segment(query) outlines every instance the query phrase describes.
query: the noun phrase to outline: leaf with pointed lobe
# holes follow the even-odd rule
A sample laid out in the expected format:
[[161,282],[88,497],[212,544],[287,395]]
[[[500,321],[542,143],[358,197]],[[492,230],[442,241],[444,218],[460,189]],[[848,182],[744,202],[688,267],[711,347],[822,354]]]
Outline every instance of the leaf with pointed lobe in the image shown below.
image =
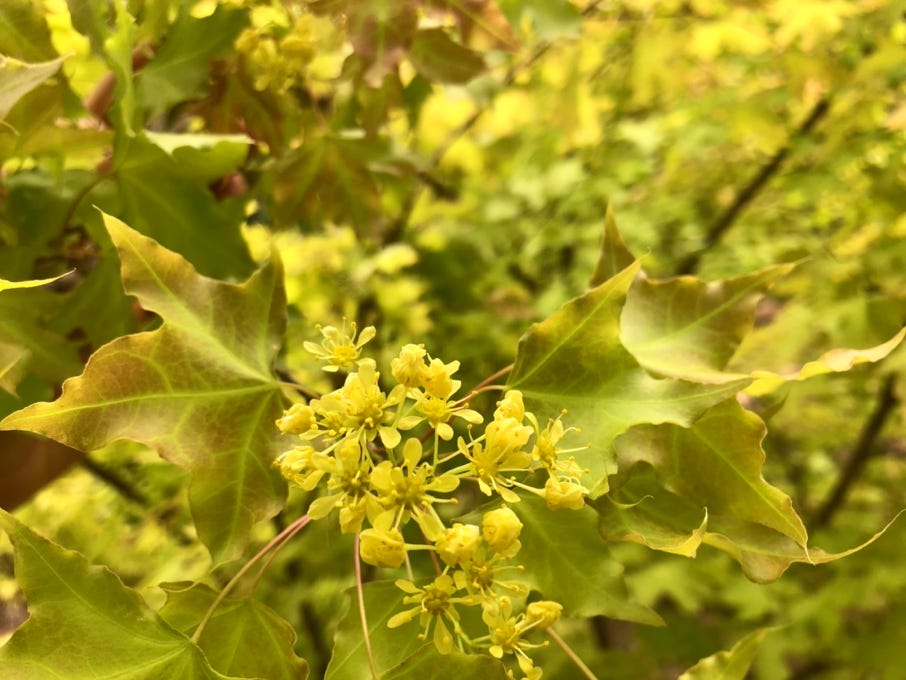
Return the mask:
[[[267,680],[305,680],[308,676],[308,664],[293,651],[296,635],[291,626],[270,608],[254,599],[246,597],[226,597],[217,607],[197,642],[211,666],[220,672],[246,678],[263,678]],[[188,636],[194,632],[217,596],[214,590],[203,584],[168,583],[160,585],[167,594],[167,601],[158,614],[176,629]]]
[[514,368],[509,377],[508,388],[522,390],[527,408],[537,414],[542,422],[567,408],[564,424],[580,428],[581,432],[564,441],[564,447],[591,443],[590,449],[572,453],[578,463],[591,471],[585,482],[595,498],[607,491],[607,476],[617,471],[612,447],[613,439],[633,425],[645,423],[672,423],[687,427],[708,408],[736,393],[749,382],[748,378],[717,384],[699,384],[668,378],[653,378],[624,347],[620,339],[620,316],[629,288],[639,269],[637,261],[595,288],[567,303],[551,317],[532,326],[520,341]]
[[124,286],[129,294],[135,295],[143,307],[160,315],[164,322],[157,330],[118,338],[99,349],[89,360],[82,375],[65,381],[62,394],[55,402],[36,403],[6,417],[0,428],[33,431],[83,451],[96,450],[120,438],[148,444],[166,459],[191,471],[189,498],[199,535],[218,562],[241,555],[252,527],[280,510],[286,487],[270,465],[275,455],[285,447],[274,424],[283,407],[279,384],[270,371],[285,325],[285,301],[280,263],[273,260],[243,284],[230,284],[203,277],[183,258],[133,230],[115,218],[104,215],[105,224],[120,256]]
[[744,374],[724,372],[727,364],[744,338],[753,328],[756,306],[767,288],[791,270],[794,265],[779,265],[739,277],[707,283],[693,276],[683,276],[663,280],[637,279],[630,288],[621,317],[621,338],[628,351],[648,370],[658,375],[706,383],[740,379]]
[[163,677],[179,680],[227,680],[228,676],[215,672],[207,662],[202,651],[183,635],[172,628],[148,607],[137,592],[125,586],[115,574],[105,567],[92,565],[79,553],[65,549],[39,536],[6,512],[0,510],[0,523],[14,545],[16,577],[27,599],[30,617],[0,650],[0,666],[4,680],[111,680],[128,677],[132,680],[154,680]]

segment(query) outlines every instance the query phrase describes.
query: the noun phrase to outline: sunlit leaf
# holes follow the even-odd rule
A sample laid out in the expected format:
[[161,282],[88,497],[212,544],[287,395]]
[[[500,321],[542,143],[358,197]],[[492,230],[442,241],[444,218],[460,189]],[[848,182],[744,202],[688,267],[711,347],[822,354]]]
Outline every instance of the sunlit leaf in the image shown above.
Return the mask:
[[0,292],[7,290],[38,287],[58,280],[72,273],[72,271],[59,275],[59,276],[36,280],[18,281],[8,281],[0,278]]
[[[293,650],[296,635],[291,626],[267,606],[250,598],[228,598],[219,604],[197,642],[211,666],[222,673],[251,678],[265,678],[269,680],[304,680],[308,675],[308,667],[304,660],[296,656]],[[217,596],[214,590],[203,584],[182,584],[172,583],[161,585],[167,594],[167,602],[159,613],[166,622],[187,636],[192,634]]]
[[192,176],[210,182],[234,170],[242,164],[249,152],[249,145],[254,141],[245,135],[233,134],[229,135],[164,133],[158,132],[145,132],[144,136],[156,146],[165,152],[179,164],[180,169]]
[[543,500],[531,497],[511,506],[524,524],[520,538],[522,547],[516,559],[525,566],[525,578],[546,598],[560,602],[568,616],[603,616],[653,625],[663,625],[661,618],[650,609],[630,600],[623,579],[623,566],[610,556],[607,546],[598,532],[597,514],[589,506],[578,510],[550,510]]
[[51,76],[56,73],[63,61],[62,57],[47,62],[30,64],[0,55],[0,119],[5,118],[10,109],[26,94],[39,86]]
[[701,382],[720,382],[740,378],[740,374],[725,374],[723,370],[743,339],[752,330],[756,306],[765,290],[775,281],[790,271],[794,265],[781,265],[732,279],[707,283],[691,275],[663,280],[638,279],[630,288],[621,318],[621,338],[625,346],[646,369],[660,375]]
[[843,551],[832,553],[813,547],[806,549],[780,533],[761,525],[725,518],[711,522],[703,542],[726,552],[740,563],[746,576],[757,583],[769,583],[778,579],[791,564],[798,563],[816,565],[835,561],[853,554],[867,547],[883,535],[900,518],[901,512],[883,528],[860,545]]
[[690,427],[686,428],[670,424],[637,426],[619,437],[616,444],[621,471],[641,462],[649,463],[655,470],[662,484],[670,491],[708,510],[710,528],[723,517],[773,529],[804,547],[807,542],[807,533],[788,496],[762,478],[762,468],[765,456],[760,444],[767,430],[758,416],[744,409],[734,400],[729,400],[708,411]]
[[774,628],[761,628],[747,635],[734,645],[731,649],[717,653],[701,660],[681,675],[679,680],[744,680],[754,659],[759,645],[766,635],[775,630]]
[[789,382],[803,381],[813,377],[830,373],[845,372],[860,364],[877,362],[886,357],[900,345],[906,336],[906,327],[889,340],[879,345],[865,349],[835,349],[829,351],[816,360],[807,363],[795,371],[782,374],[756,370],[751,373],[757,380],[746,388],[746,392],[754,397],[769,394]]
[[253,525],[278,511],[285,488],[269,464],[281,446],[273,423],[283,409],[279,386],[271,374],[271,364],[282,337],[285,306],[280,265],[273,261],[240,286],[203,278],[183,259],[107,215],[104,220],[119,253],[125,288],[148,309],[159,314],[165,322],[157,331],[122,337],[104,346],[91,357],[83,374],[64,383],[62,396],[53,403],[37,403],[5,418],[0,427],[33,431],[88,452],[121,438],[142,442],[156,449],[164,458],[192,471],[189,497],[200,536],[217,560],[240,555]]
[[563,408],[567,409],[566,424],[581,428],[581,433],[572,437],[573,442],[591,442],[591,449],[573,454],[579,463],[590,470],[589,483],[596,496],[606,491],[606,476],[617,472],[612,450],[612,439],[634,424],[668,422],[688,427],[707,408],[732,395],[748,383],[748,379],[705,386],[672,379],[655,379],[644,370],[620,342],[620,315],[627,291],[639,268],[636,263],[584,295],[569,302],[548,319],[532,326],[520,341],[515,364],[507,386],[523,391],[527,407],[544,418],[557,416]]
[[206,661],[202,652],[184,636],[162,621],[144,602],[139,594],[123,585],[119,578],[105,567],[91,565],[78,553],[64,549],[39,536],[5,512],[0,511],[0,525],[8,534],[15,548],[16,576],[27,598],[30,617],[0,650],[0,664],[5,680],[49,680],[63,678],[70,680],[101,680],[128,677],[135,680],[152,680],[163,677],[176,680],[223,679],[227,677],[213,670]]
[[617,228],[616,221],[613,211],[612,206],[608,205],[604,223],[604,229],[600,255],[590,281],[590,286],[594,287],[603,283],[631,265],[636,259],[626,246]]

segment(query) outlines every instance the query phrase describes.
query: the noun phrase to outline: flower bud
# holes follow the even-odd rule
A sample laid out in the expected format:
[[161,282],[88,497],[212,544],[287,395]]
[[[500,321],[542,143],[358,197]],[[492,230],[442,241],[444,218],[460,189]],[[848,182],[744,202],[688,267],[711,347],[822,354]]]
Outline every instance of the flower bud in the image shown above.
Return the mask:
[[518,539],[523,525],[516,514],[508,507],[502,507],[484,514],[482,524],[482,534],[485,540],[494,551],[510,556],[518,550]]
[[497,402],[497,408],[494,413],[494,420],[500,420],[506,418],[510,418],[515,419],[518,423],[522,423],[525,415],[525,409],[521,392],[517,390],[508,390],[501,401]]
[[360,554],[363,561],[374,566],[396,568],[401,566],[405,560],[406,550],[402,534],[396,529],[382,530],[371,528],[360,532]]
[[408,344],[401,348],[399,356],[391,360],[391,373],[396,380],[407,387],[416,387],[420,386],[427,367],[424,362],[426,351],[422,345]]
[[569,509],[576,510],[581,509],[584,505],[584,497],[585,489],[578,484],[570,482],[566,482],[554,477],[550,477],[545,485],[544,492],[544,496],[547,505],[551,510],[562,509]]
[[448,566],[452,566],[470,561],[481,540],[479,526],[468,524],[454,523],[453,527],[444,530],[434,543],[438,554]]
[[563,608],[560,603],[552,601],[537,601],[528,605],[525,611],[525,620],[527,624],[534,624],[534,627],[541,630],[545,629],[556,623],[560,618]]
[[315,415],[312,409],[309,405],[301,403],[296,403],[292,405],[276,423],[281,432],[285,434],[301,434],[306,432],[315,427]]

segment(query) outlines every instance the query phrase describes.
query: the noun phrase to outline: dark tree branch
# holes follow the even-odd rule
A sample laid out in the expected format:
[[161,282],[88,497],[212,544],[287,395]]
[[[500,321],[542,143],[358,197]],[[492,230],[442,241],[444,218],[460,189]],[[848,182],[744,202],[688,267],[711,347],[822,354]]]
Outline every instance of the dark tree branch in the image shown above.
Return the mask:
[[738,194],[733,202],[712,224],[706,232],[703,247],[687,256],[679,263],[677,274],[682,275],[695,272],[704,254],[718,242],[736,221],[742,212],[764,188],[769,180],[778,173],[791,151],[794,141],[809,134],[818,122],[828,113],[830,106],[830,98],[826,96],[818,101],[805,119],[791,135],[788,140],[768,161]]
[[892,373],[886,376],[877,395],[875,407],[863,427],[859,437],[844,466],[833,490],[816,512],[810,524],[810,528],[818,529],[828,526],[837,511],[841,509],[852,486],[859,479],[866,464],[875,451],[876,440],[899,401],[895,391],[896,376]]
[[124,498],[144,508],[150,507],[150,501],[127,480],[111,469],[90,458],[90,456],[86,456],[79,460],[79,464],[96,478],[114,489]]

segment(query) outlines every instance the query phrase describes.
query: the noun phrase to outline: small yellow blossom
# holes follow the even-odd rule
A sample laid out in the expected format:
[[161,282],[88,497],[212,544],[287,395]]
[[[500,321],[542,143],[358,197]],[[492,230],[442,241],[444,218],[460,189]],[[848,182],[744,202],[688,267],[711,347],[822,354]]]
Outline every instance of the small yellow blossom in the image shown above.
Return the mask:
[[547,505],[551,510],[562,509],[568,509],[577,510],[584,507],[584,495],[588,490],[578,484],[560,479],[552,476],[546,482],[543,493]]
[[408,388],[420,387],[427,368],[424,359],[426,355],[426,351],[423,345],[409,344],[402,347],[398,356],[391,360],[391,373],[396,380]]
[[404,447],[403,454],[404,460],[402,466],[395,466],[389,461],[380,462],[371,473],[370,483],[373,489],[378,493],[380,502],[384,508],[391,511],[395,522],[406,522],[411,515],[416,521],[429,541],[435,539],[443,529],[443,524],[433,507],[433,503],[452,501],[432,496],[430,492],[448,493],[458,488],[459,478],[449,475],[440,475],[434,478],[432,467],[426,463],[419,465],[423,453],[421,444],[418,439],[408,438]]
[[449,567],[471,561],[482,539],[479,526],[470,524],[454,523],[452,528],[445,529],[435,541],[435,547],[439,556]]
[[320,345],[309,341],[303,343],[304,348],[318,359],[326,362],[322,369],[328,372],[335,372],[341,369],[347,370],[355,366],[363,346],[376,336],[376,330],[372,325],[362,329],[356,342],[356,322],[351,322],[351,332],[347,332],[344,318],[342,328],[338,330],[335,326],[317,327],[324,339]]
[[521,424],[525,416],[525,410],[522,393],[517,390],[508,390],[501,401],[497,402],[497,408],[494,414],[494,419],[511,418]]
[[402,534],[396,529],[383,529],[369,528],[360,533],[360,553],[362,560],[371,565],[379,567],[398,568],[404,563],[406,555],[406,548]]
[[536,629],[543,630],[548,628],[558,622],[562,613],[563,607],[560,603],[552,601],[546,601],[542,600],[531,603],[526,607],[525,614],[525,620],[528,625]]
[[440,399],[446,400],[460,388],[461,381],[453,380],[452,376],[460,367],[460,361],[453,361],[447,364],[436,358],[432,358],[429,364],[425,369],[422,380],[422,384],[427,393]]
[[532,644],[522,638],[528,628],[524,615],[512,616],[512,608],[509,598],[500,598],[499,606],[485,608],[482,618],[488,626],[490,633],[490,642],[489,653],[496,658],[501,659],[506,653],[514,655],[521,671],[529,680],[536,680],[541,677],[542,673],[541,669],[534,666],[533,662],[526,652],[530,649],[546,646],[546,644]]
[[515,513],[508,507],[504,506],[484,514],[482,521],[482,534],[486,542],[494,551],[502,554],[507,557],[515,555],[520,546],[518,539],[524,525]]
[[454,632],[459,634],[459,615],[455,608],[455,604],[475,605],[478,601],[472,596],[468,595],[456,597],[455,593],[459,590],[452,577],[447,574],[441,574],[425,587],[419,587],[409,581],[397,580],[395,585],[408,594],[402,601],[406,604],[415,604],[415,607],[396,614],[390,618],[387,625],[391,628],[396,628],[418,617],[424,631],[418,636],[422,639],[427,639],[430,628],[434,623],[434,643],[438,651],[443,654],[449,654],[453,647],[453,637],[444,622],[444,618],[451,622]]
[[277,426],[283,434],[293,434],[302,435],[307,433],[316,427],[314,410],[309,405],[301,403],[295,403],[289,409],[285,411],[282,417],[276,421]]

